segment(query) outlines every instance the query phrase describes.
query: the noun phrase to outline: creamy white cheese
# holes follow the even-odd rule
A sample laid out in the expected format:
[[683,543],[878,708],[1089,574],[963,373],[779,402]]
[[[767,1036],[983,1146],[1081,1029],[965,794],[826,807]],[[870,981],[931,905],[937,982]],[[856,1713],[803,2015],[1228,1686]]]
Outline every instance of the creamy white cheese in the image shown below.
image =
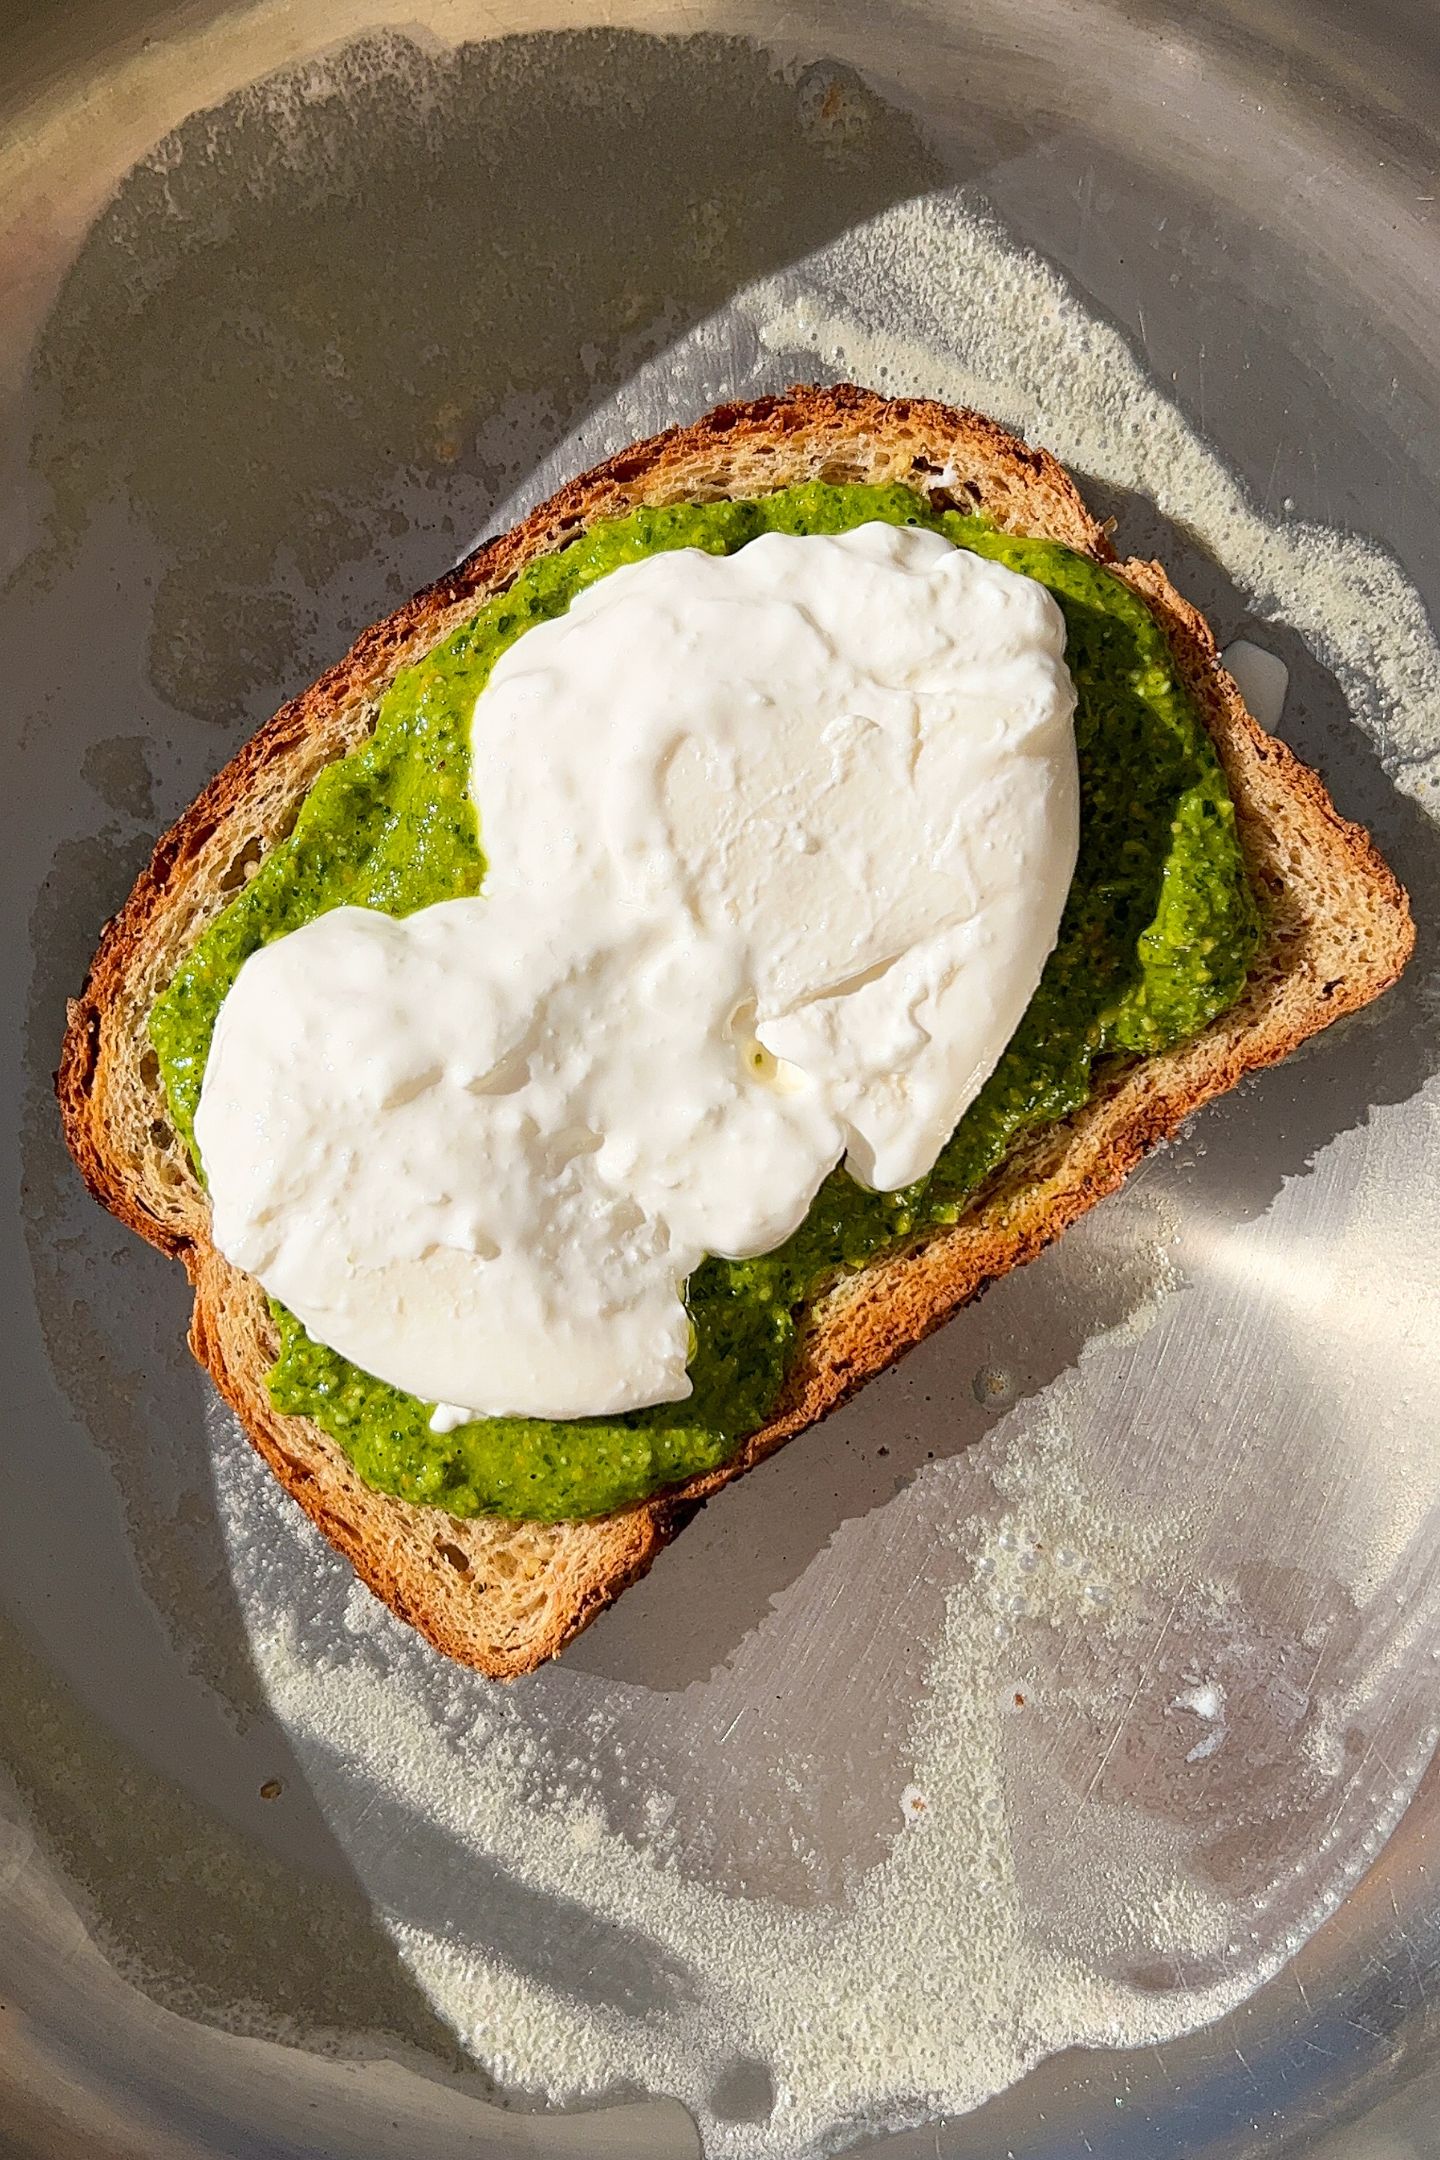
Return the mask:
[[1043,587],[920,530],[875,523],[838,536],[762,536],[731,557],[672,551],[615,570],[502,656],[475,708],[471,775],[489,868],[480,897],[435,904],[404,920],[340,908],[264,948],[247,960],[221,1009],[195,1123],[219,1249],[291,1308],[314,1336],[377,1376],[441,1406],[437,1425],[470,1413],[576,1417],[683,1398],[689,1391],[683,1284],[705,1253],[737,1258],[774,1248],[801,1222],[821,1180],[842,1156],[863,1183],[892,1190],[925,1173],[1000,1056],[1052,950],[1076,858],[1078,785],[1062,615]]

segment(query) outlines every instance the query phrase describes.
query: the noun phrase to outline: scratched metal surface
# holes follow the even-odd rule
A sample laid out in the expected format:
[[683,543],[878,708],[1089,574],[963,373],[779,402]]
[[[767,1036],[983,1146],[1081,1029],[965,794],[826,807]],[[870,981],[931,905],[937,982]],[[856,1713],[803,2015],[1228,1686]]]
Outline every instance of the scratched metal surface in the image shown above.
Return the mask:
[[[6,990],[20,1236],[7,1246],[11,1423],[0,1524],[0,1756],[13,1783],[0,1833],[0,2154],[11,2155],[690,2154],[695,2133],[666,2102],[521,2123],[500,2113],[373,1921],[368,1880],[257,1688],[207,1490],[202,1391],[177,1350],[185,1299],[171,1272],[76,1204],[44,1096],[66,992],[159,827],[257,720],[399,594],[424,581],[632,370],[759,277],[943,178],[968,179],[1119,326],[1257,492],[1382,537],[1433,604],[1439,593],[1434,102],[1440,59],[1429,9],[1020,6],[787,9],[782,51],[862,70],[872,97],[864,151],[818,180],[799,102],[731,34],[765,27],[739,9],[616,8],[604,61],[552,38],[602,10],[433,3],[405,14],[426,52],[510,29],[525,41],[475,65],[491,140],[459,121],[418,197],[384,98],[362,115],[364,185],[340,220],[259,181],[244,85],[385,21],[366,7],[12,6],[0,99],[0,390],[8,800]],[[886,2142],[896,2156],[1430,2155],[1440,2086],[1434,2048],[1440,1907],[1426,1867],[1440,1808],[1433,1770],[1359,1889],[1286,1971],[1222,2023],[1166,2050],[1062,2057],[973,2117]],[[1433,1006],[1417,993],[1222,1112],[1212,1146],[1159,1164],[1117,1235],[1145,1242],[1156,1206],[1179,1224],[1179,1258],[1272,1427],[1302,1430],[1314,1479],[1395,1421],[1434,1418],[1433,1389],[1400,1400],[1396,1346],[1414,1341],[1413,1310],[1357,1343],[1342,1310],[1352,1156],[1385,1107],[1367,1169],[1389,1198],[1388,1252],[1412,1278],[1432,1246],[1433,1137],[1418,1099],[1437,1062]],[[736,1648],[839,1528],[881,1508],[895,1481],[873,1443],[926,1452],[918,1382],[899,1380],[836,1433],[823,1482],[786,1467],[707,1525],[581,1655],[580,1674],[663,1695]],[[999,1354],[1038,1398],[1115,1313],[1103,1266],[1059,1255],[929,1353],[925,1384],[983,1432],[974,1370]],[[1370,821],[1432,920],[1440,891],[1433,832],[1341,731],[1321,681],[1290,720],[1326,756],[1345,807]],[[194,113],[231,194],[257,202],[242,247],[225,244],[230,205],[131,168]],[[637,150],[622,119],[579,136],[554,87],[580,68],[675,118]],[[456,217],[480,188],[525,205],[545,290],[508,284],[485,223]],[[1157,1371],[1126,1414],[1164,1440],[1178,1396],[1223,1382],[1201,1343]],[[1270,1208],[1277,1228],[1272,1279],[1237,1294],[1216,1269],[1229,1229]],[[684,221],[633,213],[637,190],[704,206],[697,170],[737,208],[725,246],[697,250]],[[333,2057],[226,2034],[218,2020],[241,1997],[334,2035]],[[348,314],[356,291],[431,332],[397,377],[392,338]],[[759,104],[767,157],[739,170],[730,113]],[[1393,1665],[1393,1714],[1426,1688],[1427,1639]],[[1225,615],[1225,586],[1172,532],[1167,544]],[[338,341],[352,362],[343,397],[324,393],[324,353]],[[713,31],[706,51],[654,47],[647,31]],[[484,432],[484,396],[504,379],[507,428]],[[494,294],[477,335],[465,279]]]

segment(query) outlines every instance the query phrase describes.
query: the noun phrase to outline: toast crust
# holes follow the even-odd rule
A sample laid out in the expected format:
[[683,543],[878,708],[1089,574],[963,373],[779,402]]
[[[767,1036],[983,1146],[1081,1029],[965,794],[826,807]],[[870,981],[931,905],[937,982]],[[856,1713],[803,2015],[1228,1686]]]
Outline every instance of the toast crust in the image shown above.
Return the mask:
[[[66,1140],[88,1188],[117,1218],[185,1266],[195,1293],[189,1343],[274,1474],[379,1597],[442,1652],[494,1677],[513,1678],[553,1656],[647,1568],[707,1498],[839,1405],[998,1277],[1033,1258],[1201,1105],[1380,994],[1402,971],[1415,939],[1406,896],[1364,831],[1338,814],[1319,778],[1251,718],[1204,622],[1154,562],[1120,561],[1061,466],[980,415],[841,385],[729,405],[626,450],[577,479],[360,638],[344,658],[259,730],[161,839],[122,910],[109,923],[69,1017],[56,1083]],[[185,952],[288,824],[319,769],[363,740],[393,673],[429,650],[536,556],[563,546],[586,525],[642,505],[758,494],[810,479],[907,483],[1019,532],[1059,541],[1116,569],[1160,620],[1227,772],[1245,859],[1265,917],[1264,941],[1240,1001],[1188,1045],[1108,1072],[1082,1111],[1021,1143],[960,1221],[868,1266],[818,1303],[777,1413],[722,1468],[600,1520],[552,1525],[455,1518],[370,1490],[317,1425],[275,1411],[264,1382],[276,1348],[265,1294],[212,1247],[205,1196],[170,1125],[145,1019]]]

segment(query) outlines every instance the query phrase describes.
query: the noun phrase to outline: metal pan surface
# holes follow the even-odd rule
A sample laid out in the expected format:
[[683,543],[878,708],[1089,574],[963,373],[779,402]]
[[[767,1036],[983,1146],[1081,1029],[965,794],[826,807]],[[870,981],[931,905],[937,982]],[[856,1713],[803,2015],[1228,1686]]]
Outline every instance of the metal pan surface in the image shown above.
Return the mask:
[[[896,2158],[1431,2153],[1440,1911],[1430,1873],[1440,1601],[1440,1317],[1433,1199],[1440,1162],[1440,659],[1423,615],[1439,596],[1440,42],[1428,7],[908,0],[783,9],[422,0],[398,20],[370,1],[46,7],[15,0],[0,91],[0,619],[7,771],[8,1406],[0,1558],[0,2155],[180,2156],[796,2155],[852,2143]],[[725,395],[842,376],[981,402],[1073,461],[1131,552],[1157,552],[1276,697],[1278,722],[1411,887],[1421,946],[1398,992],[1215,1110],[1093,1218],[841,1414],[727,1495],[557,1669],[508,1692],[449,1671],[393,1625],[280,1503],[184,1355],[184,1285],[88,1203],[62,1154],[49,1093],[66,997],[158,832],[256,724],[374,620],[581,463]]]

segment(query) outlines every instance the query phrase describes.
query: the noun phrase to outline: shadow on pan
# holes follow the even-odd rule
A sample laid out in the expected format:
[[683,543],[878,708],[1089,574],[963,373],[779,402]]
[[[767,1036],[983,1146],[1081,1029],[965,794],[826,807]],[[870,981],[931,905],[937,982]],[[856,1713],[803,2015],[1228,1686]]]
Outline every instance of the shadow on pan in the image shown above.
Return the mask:
[[[35,1329],[34,1417],[23,1420],[5,1578],[122,1745],[93,1732],[22,1637],[0,1662],[0,1722],[40,1832],[82,1891],[93,1925],[175,2007],[392,2035],[456,2063],[459,2055],[371,1918],[254,1680],[211,1493],[201,1380],[183,1353],[184,1283],[84,1198],[59,1142],[50,1088],[68,993],[162,826],[257,722],[400,597],[442,572],[504,494],[625,374],[748,281],[934,182],[937,168],[910,123],[837,68],[781,71],[741,41],[596,32],[518,37],[441,52],[396,35],[367,38],[194,116],[127,177],[87,238],[40,338],[28,389],[38,537],[0,601],[21,735],[54,782],[33,815],[54,821],[32,920],[35,960],[27,1011],[24,1207]],[[646,1945],[586,1919],[586,1962],[602,1999],[634,2002],[681,1980],[648,1969]],[[497,1947],[532,1967],[538,1942],[574,1947],[574,1926],[499,1876],[490,1888]],[[51,1595],[23,1593],[44,1549],[66,1554]]]

